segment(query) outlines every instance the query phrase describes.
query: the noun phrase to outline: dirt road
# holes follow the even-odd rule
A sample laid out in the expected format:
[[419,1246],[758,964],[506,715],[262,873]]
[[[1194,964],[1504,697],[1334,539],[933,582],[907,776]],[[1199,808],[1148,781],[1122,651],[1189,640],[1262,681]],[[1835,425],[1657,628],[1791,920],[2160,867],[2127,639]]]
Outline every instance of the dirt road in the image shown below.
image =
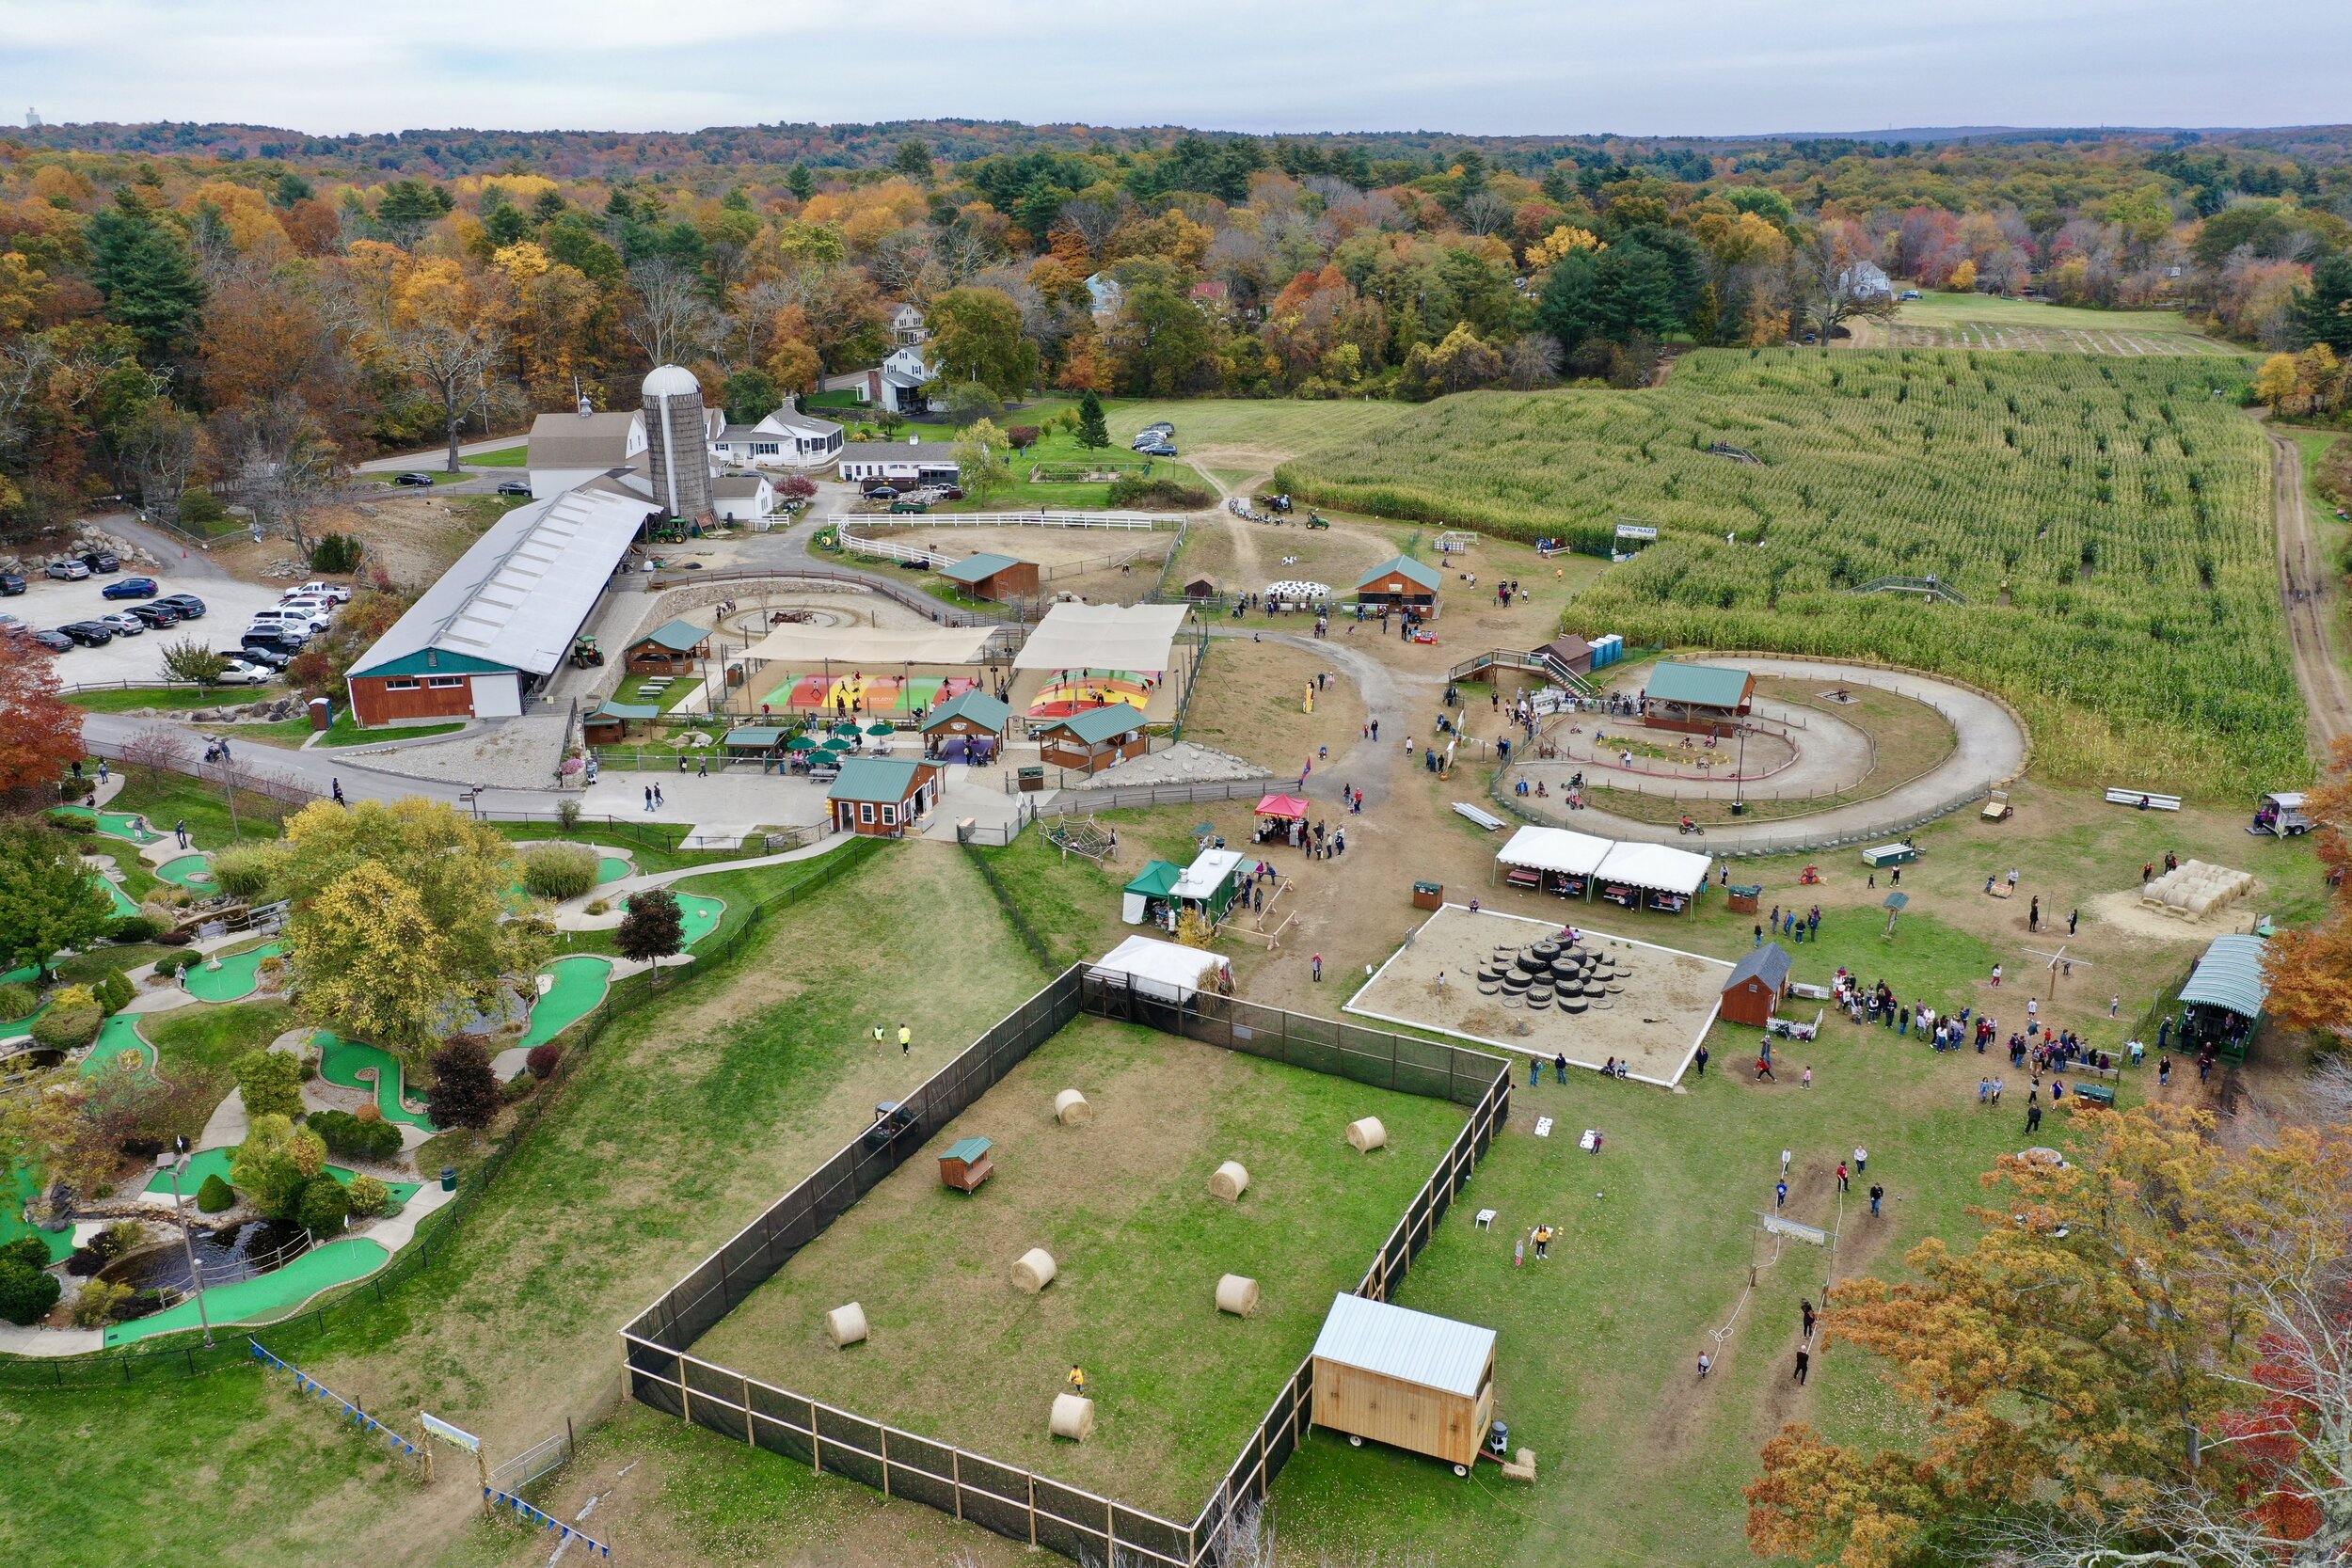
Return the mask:
[[2305,696],[2314,751],[2324,757],[2338,739],[2352,734],[2352,687],[2332,644],[2329,630],[2335,612],[2334,575],[2319,546],[2310,515],[2299,449],[2293,438],[2265,431],[2273,448],[2273,479],[2282,596],[2297,680]]

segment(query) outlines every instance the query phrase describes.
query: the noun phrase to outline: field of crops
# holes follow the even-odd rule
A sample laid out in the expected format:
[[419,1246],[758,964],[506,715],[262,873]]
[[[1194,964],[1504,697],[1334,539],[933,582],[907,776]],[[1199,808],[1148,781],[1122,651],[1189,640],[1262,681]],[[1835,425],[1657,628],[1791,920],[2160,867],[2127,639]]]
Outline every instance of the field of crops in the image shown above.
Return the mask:
[[[1618,520],[1658,525],[1661,542],[1607,575],[1576,604],[1575,630],[1625,632],[1633,642],[1779,650],[1885,660],[1972,678],[2010,697],[2033,724],[2038,763],[2054,777],[2090,783],[2153,778],[2191,794],[2234,797],[2310,774],[2305,728],[2279,608],[2265,443],[2233,405],[2239,361],[1914,350],[1863,353],[1710,351],[1683,357],[1663,388],[1635,392],[1477,393],[1443,400],[1364,438],[1328,442],[1283,467],[1279,482],[1317,502],[1527,538],[1565,535],[1603,549]],[[1882,577],[1934,575],[1968,595],[1966,607],[1850,590]],[[1718,443],[1753,454],[1755,464],[1710,453]]]

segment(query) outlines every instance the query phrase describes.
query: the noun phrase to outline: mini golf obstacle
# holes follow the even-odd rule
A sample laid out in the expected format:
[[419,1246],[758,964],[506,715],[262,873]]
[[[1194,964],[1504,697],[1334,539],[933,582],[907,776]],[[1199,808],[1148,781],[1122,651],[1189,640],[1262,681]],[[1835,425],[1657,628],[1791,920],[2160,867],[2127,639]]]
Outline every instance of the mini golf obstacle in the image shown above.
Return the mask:
[[155,867],[155,874],[160,879],[192,890],[212,890],[215,882],[209,856],[200,852],[179,856]]

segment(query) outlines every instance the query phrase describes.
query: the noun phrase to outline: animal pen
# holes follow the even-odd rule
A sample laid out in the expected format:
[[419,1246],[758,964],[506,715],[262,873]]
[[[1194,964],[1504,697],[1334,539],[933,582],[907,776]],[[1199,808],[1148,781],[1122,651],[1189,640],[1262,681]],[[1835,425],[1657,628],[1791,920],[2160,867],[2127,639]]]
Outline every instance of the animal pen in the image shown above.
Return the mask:
[[1314,1420],[1315,1370],[1311,1353],[1286,1379],[1227,1472],[1191,1521],[1174,1520],[954,1445],[839,1408],[691,1354],[695,1342],[1033,1051],[1082,1014],[1144,1025],[1173,1036],[1373,1085],[1470,1106],[1470,1117],[1371,1261],[1353,1293],[1387,1302],[1509,1116],[1511,1069],[1489,1053],[1303,1015],[1188,988],[1170,990],[1102,967],[1071,967],[904,1099],[902,1117],[864,1132],[622,1329],[625,1382],[637,1401],[729,1437],[931,1507],[1009,1538],[1074,1558],[1191,1568],[1219,1563],[1228,1527],[1237,1513],[1261,1500]]

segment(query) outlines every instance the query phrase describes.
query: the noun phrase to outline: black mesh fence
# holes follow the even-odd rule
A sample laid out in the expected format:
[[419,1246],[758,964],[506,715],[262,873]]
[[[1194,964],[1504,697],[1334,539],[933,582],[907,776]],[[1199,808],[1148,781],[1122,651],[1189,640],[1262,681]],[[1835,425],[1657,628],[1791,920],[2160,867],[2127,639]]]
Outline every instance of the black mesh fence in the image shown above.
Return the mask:
[[1508,1113],[1512,1074],[1503,1059],[1462,1048],[1081,967],[1071,968],[998,1023],[691,1273],[623,1331],[629,1394],[644,1403],[731,1436],[1072,1558],[1196,1568],[1223,1562],[1229,1523],[1261,1502],[1312,1419],[1311,1359],[1288,1379],[1196,1521],[1188,1526],[749,1379],[687,1354],[699,1338],[1033,1051],[1082,1013],[1147,1026],[1274,1061],[1470,1107],[1466,1124],[1375,1258],[1358,1292],[1386,1300],[1432,1235]]

